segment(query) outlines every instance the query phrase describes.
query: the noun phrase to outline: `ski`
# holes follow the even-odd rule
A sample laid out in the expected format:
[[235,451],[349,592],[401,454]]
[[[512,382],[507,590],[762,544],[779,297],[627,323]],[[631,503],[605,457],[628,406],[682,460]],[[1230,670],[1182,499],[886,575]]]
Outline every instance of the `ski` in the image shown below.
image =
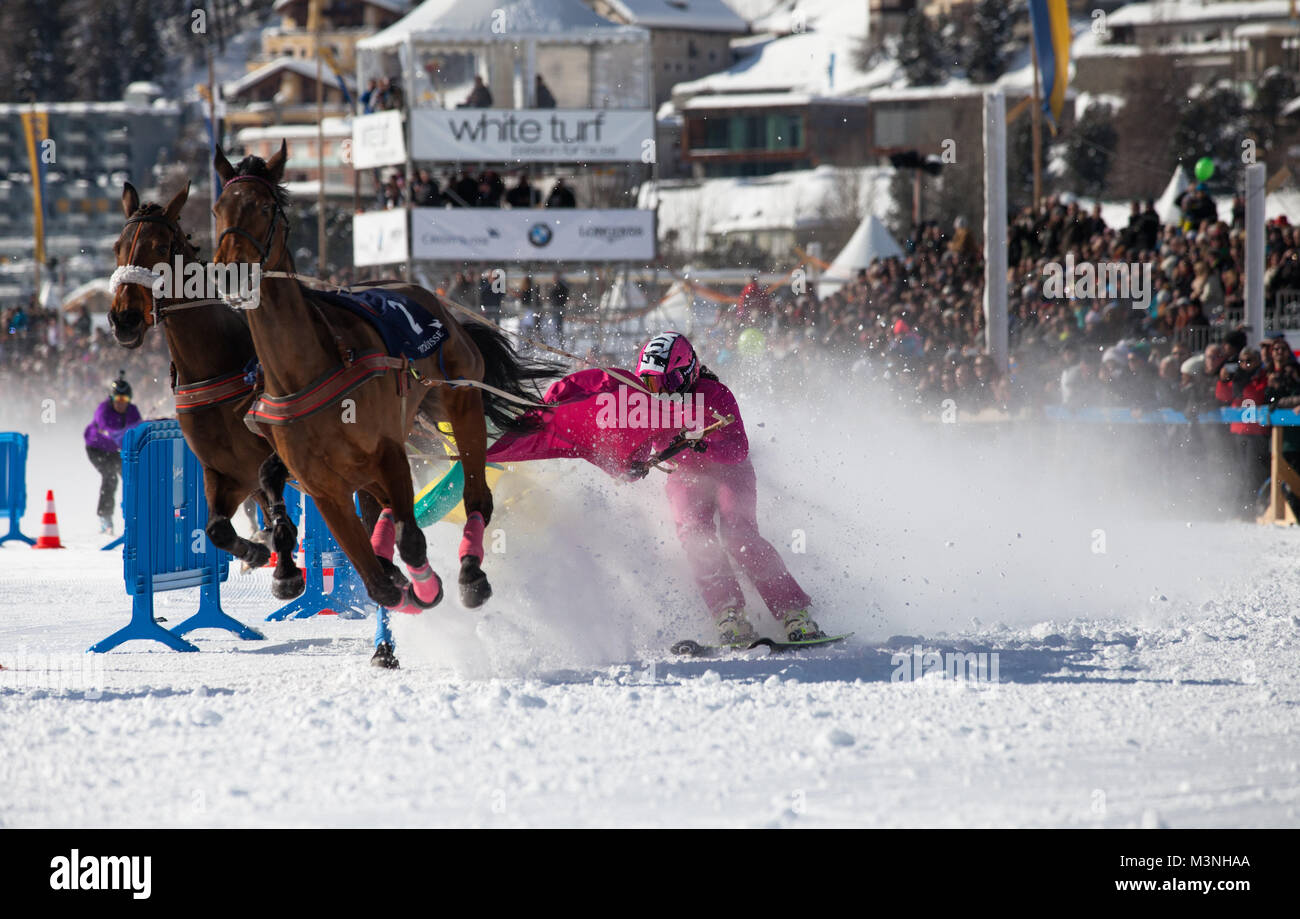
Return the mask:
[[783,641],[767,638],[760,638],[752,642],[726,645],[707,645],[688,639],[677,642],[671,648],[671,653],[678,656],[701,657],[714,656],[731,651],[745,651],[767,646],[773,654],[831,644],[852,637],[853,632],[816,639],[796,642]]

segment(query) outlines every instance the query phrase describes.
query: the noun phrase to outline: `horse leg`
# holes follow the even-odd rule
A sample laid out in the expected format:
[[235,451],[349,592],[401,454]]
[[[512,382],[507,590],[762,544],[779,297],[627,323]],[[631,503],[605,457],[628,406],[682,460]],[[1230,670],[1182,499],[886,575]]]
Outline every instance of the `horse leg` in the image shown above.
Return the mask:
[[[405,602],[399,609],[403,612],[418,613],[437,605],[443,597],[442,581],[428,563],[426,538],[415,520],[414,493],[409,465],[403,445],[397,444],[386,449],[380,461],[381,479],[390,498],[391,508],[385,508],[385,515],[390,514],[394,525],[396,548],[406,566],[411,579]],[[384,526],[384,517],[380,517],[380,526]]]
[[381,606],[396,607],[403,602],[403,591],[387,576],[370,546],[369,537],[355,511],[351,492],[340,498],[333,495],[322,495],[313,497],[316,505],[330,531],[352,564],[363,583],[371,600]]
[[305,590],[305,577],[293,558],[297,549],[298,533],[297,526],[288,517],[284,499],[284,491],[289,473],[287,468],[276,452],[272,452],[262,464],[259,470],[259,481],[267,502],[264,508],[266,527],[271,530],[272,543],[277,555],[277,563],[273,575],[272,593],[277,599],[288,600],[298,596]]
[[465,387],[442,394],[443,403],[450,419],[465,478],[463,498],[467,519],[459,552],[460,563],[459,584],[462,602],[468,609],[480,606],[491,596],[492,588],[481,566],[484,555],[483,542],[484,531],[492,516],[493,506],[492,496],[485,475],[487,436],[481,393],[476,389]]
[[381,501],[367,490],[359,490],[357,494],[364,526],[371,535],[371,545],[383,568],[397,585],[402,586],[406,583],[406,578],[392,561],[394,555],[396,535],[395,522],[391,509],[384,506]]
[[245,492],[239,483],[209,467],[204,467],[204,485],[209,517],[205,533],[214,546],[227,552],[244,562],[250,568],[261,567],[269,561],[270,551],[266,546],[253,542],[238,535],[233,527],[230,516],[242,502]]

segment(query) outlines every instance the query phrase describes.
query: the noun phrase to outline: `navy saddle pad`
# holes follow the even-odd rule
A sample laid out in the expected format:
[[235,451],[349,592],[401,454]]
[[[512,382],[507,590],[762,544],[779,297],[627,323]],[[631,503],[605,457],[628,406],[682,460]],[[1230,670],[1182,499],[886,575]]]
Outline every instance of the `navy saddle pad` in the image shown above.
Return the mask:
[[441,321],[429,313],[427,309],[408,297],[388,290],[370,289],[346,293],[334,291],[313,291],[315,295],[330,304],[346,310],[370,322],[380,334],[390,355],[417,360],[431,356],[448,337],[448,332]]

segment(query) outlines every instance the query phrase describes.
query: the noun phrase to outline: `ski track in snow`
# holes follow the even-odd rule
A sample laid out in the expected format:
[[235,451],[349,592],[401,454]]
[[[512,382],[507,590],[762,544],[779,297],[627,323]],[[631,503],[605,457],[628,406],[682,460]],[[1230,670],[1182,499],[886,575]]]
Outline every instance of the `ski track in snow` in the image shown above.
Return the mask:
[[[1213,826],[1300,825],[1300,575],[1300,533],[1238,524],[1151,518],[1148,508],[1061,495],[1063,468],[1005,461],[995,443],[933,450],[934,432],[868,423],[822,432],[819,413],[764,401],[761,389],[743,399],[760,480],[760,524],[816,598],[818,619],[828,630],[858,633],[843,645],[789,656],[676,661],[665,650],[674,639],[706,635],[661,498],[662,484],[622,487],[575,463],[531,470],[533,489],[491,523],[504,550],[484,563],[497,593],[482,612],[462,610],[453,590],[436,611],[395,621],[401,671],[370,669],[372,622],[331,618],[269,624],[269,574],[231,575],[222,592],[225,611],[267,633],[266,642],[242,642],[211,631],[191,635],[202,653],[177,654],[136,642],[104,656],[82,652],[127,621],[119,552],[101,553],[92,512],[96,485],[73,430],[33,431],[26,532],[37,529],[45,488],[55,486],[66,551],[37,552],[9,543],[0,558],[0,826]],[[893,653],[918,645],[937,651],[997,651],[1001,681],[893,680]],[[457,528],[442,524],[427,530],[434,567],[453,582]],[[196,606],[194,590],[158,595],[157,613],[176,623]],[[959,492],[941,484],[950,468],[999,470]],[[790,551],[794,530],[805,531],[807,553]],[[790,463],[790,451],[804,449],[816,461]],[[1100,527],[1109,550],[1088,551]]]

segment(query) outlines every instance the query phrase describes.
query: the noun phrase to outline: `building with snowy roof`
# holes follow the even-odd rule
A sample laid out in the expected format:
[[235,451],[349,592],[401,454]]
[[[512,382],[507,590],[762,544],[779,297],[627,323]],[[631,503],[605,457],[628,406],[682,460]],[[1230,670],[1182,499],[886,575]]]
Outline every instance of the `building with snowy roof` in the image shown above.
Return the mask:
[[612,21],[643,27],[649,31],[653,64],[654,101],[657,106],[668,100],[676,83],[697,78],[729,67],[733,60],[731,39],[749,32],[749,24],[723,0],[587,0],[594,10]]

